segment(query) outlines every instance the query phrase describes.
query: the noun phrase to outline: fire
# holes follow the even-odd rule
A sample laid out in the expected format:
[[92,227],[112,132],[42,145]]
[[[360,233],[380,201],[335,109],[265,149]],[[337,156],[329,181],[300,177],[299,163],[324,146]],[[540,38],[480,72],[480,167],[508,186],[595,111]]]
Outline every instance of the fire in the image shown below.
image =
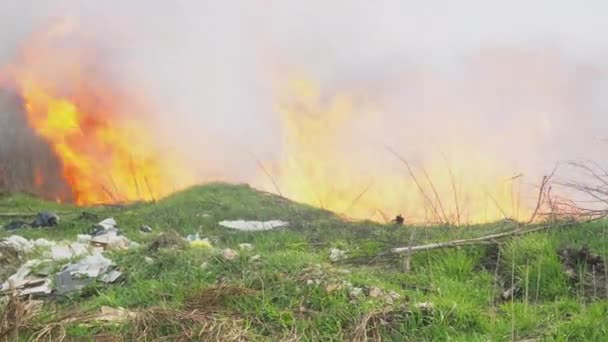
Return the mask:
[[280,117],[283,129],[283,157],[277,168],[277,187],[286,196],[301,202],[325,208],[354,218],[387,221],[402,213],[409,222],[447,222],[458,224],[487,222],[506,218],[525,219],[530,211],[524,196],[520,177],[514,177],[498,160],[476,152],[475,146],[450,146],[444,150],[445,154],[427,156],[416,163],[408,162],[405,157],[378,142],[365,139],[365,128],[376,120],[382,120],[374,106],[364,101],[355,101],[356,94],[341,91],[327,96],[314,81],[298,77],[291,80],[279,95],[279,100],[276,110]]
[[[61,163],[63,178],[71,189],[71,200],[80,205],[100,203],[128,202],[138,200],[154,200],[169,194],[193,180],[184,167],[178,167],[177,156],[166,156],[155,143],[143,109],[135,106],[130,94],[123,93],[103,76],[105,70],[98,69],[95,63],[95,49],[87,50],[86,38],[78,34],[73,21],[61,21],[59,24],[28,41],[21,52],[19,60],[8,69],[17,91],[23,100],[28,122],[32,129],[49,144]],[[37,185],[44,183],[44,170],[37,166],[34,177]],[[59,197],[60,202],[67,199]]]

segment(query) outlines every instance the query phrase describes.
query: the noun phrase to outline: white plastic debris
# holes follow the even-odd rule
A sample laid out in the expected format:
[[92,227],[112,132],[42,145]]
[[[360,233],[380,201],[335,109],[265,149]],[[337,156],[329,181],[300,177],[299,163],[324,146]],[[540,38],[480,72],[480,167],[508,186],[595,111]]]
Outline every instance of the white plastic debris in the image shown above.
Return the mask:
[[44,248],[55,246],[57,244],[53,241],[50,241],[43,238],[39,238],[33,242],[35,247]]
[[124,236],[120,235],[114,230],[110,230],[103,234],[92,237],[91,242],[95,245],[100,245],[107,249],[126,249],[130,247],[131,243],[129,239]]
[[31,241],[23,237],[17,235],[13,235],[9,237],[1,240],[0,239],[0,244],[11,247],[15,249],[20,252],[27,252],[31,251],[34,247],[34,243]]
[[116,270],[112,270],[104,274],[99,277],[99,280],[105,283],[113,283],[117,280],[122,276],[122,272]]
[[373,298],[375,298],[380,297],[383,293],[383,292],[380,288],[376,287],[371,287],[369,291],[369,296]]
[[288,222],[283,221],[279,220],[263,221],[253,221],[237,220],[235,221],[223,221],[219,222],[219,225],[227,228],[234,229],[242,231],[265,231],[287,226],[288,226]]
[[253,245],[249,243],[243,243],[239,244],[239,249],[245,251],[249,251],[253,249]]
[[350,290],[349,294],[351,298],[357,298],[362,296],[363,294],[363,289],[358,287],[354,287]]
[[116,222],[114,218],[108,218],[102,221],[97,224],[97,227],[101,228],[105,230],[111,230],[116,229],[117,222]]
[[336,248],[332,248],[331,250],[330,248],[330,255],[329,257],[332,262],[336,262],[345,258],[346,256],[346,252],[342,250]]
[[3,283],[1,289],[3,293],[13,288],[18,289],[19,293],[23,293],[25,286],[30,294],[37,293],[50,293],[50,283],[45,287],[43,286],[45,278],[29,277],[33,268],[41,264],[44,260],[34,259],[28,261],[19,268],[16,273],[12,275]]
[[80,234],[78,235],[77,236],[77,242],[85,244],[91,243],[90,242],[93,236],[85,234]]
[[80,243],[76,242],[66,246],[58,246],[58,245],[51,247],[51,258],[56,261],[58,261],[86,255],[90,253],[87,245]]
[[248,260],[251,262],[256,262],[260,260],[261,260],[261,256],[259,255],[255,255],[253,256]]
[[97,253],[86,257],[79,261],[78,263],[70,264],[66,267],[65,271],[69,271],[73,275],[84,276],[92,278],[96,278],[101,274],[105,273],[112,264],[111,260],[106,258],[101,254]]

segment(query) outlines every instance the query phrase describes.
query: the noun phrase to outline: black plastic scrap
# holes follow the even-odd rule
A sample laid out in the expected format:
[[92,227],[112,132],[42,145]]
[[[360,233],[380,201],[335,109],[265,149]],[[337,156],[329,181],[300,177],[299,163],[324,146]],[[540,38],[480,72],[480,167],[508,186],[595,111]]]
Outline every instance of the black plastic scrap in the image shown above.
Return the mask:
[[59,217],[56,213],[50,212],[42,212],[37,215],[36,219],[32,224],[33,227],[51,227],[56,226],[59,222]]
[[36,218],[33,222],[29,223],[21,220],[16,220],[9,223],[3,228],[6,230],[12,230],[24,228],[35,227],[52,227],[56,226],[59,222],[60,218],[56,213],[50,212],[41,212],[37,214]]

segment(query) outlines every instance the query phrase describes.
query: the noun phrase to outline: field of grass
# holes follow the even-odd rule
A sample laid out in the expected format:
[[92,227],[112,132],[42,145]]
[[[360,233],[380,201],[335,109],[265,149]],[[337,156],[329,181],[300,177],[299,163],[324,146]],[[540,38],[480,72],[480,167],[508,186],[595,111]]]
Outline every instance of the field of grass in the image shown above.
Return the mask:
[[[344,341],[384,340],[403,341],[500,341],[505,340],[608,341],[608,277],[578,266],[576,275],[567,274],[557,252],[563,248],[579,248],[584,245],[605,259],[607,255],[608,230],[604,221],[546,230],[487,245],[419,252],[412,257],[410,272],[404,273],[401,258],[386,252],[409,244],[412,230],[416,230],[414,244],[479,236],[513,229],[508,222],[466,227],[420,227],[349,221],[328,212],[296,203],[240,185],[212,184],[189,189],[155,203],[135,204],[127,206],[80,208],[46,202],[22,195],[0,196],[0,212],[35,212],[48,209],[64,212],[60,225],[50,229],[31,228],[0,232],[0,238],[15,234],[28,238],[65,239],[73,241],[77,234],[87,233],[97,219],[81,214],[84,210],[102,219],[114,216],[125,236],[142,244],[139,248],[106,253],[125,274],[125,282],[108,285],[95,283],[76,296],[47,300],[41,311],[27,320],[20,329],[19,339],[100,341],[163,340]],[[146,247],[162,233],[171,231],[184,237],[195,232],[210,239],[215,249],[191,247],[152,249]],[[288,228],[259,232],[240,232],[221,227],[217,222],[236,219],[264,220],[279,219],[290,222]],[[86,321],[86,317],[93,316],[103,307],[124,308],[134,313],[132,318],[118,324]],[[332,247],[346,251],[347,259],[331,263],[329,256]],[[235,260],[226,260],[221,254],[226,247],[240,252]],[[148,234],[140,232],[140,225],[149,225],[155,230]],[[253,250],[238,250],[241,243],[253,244]],[[512,287],[515,295],[504,298],[503,293]],[[15,218],[0,217],[0,226]]]

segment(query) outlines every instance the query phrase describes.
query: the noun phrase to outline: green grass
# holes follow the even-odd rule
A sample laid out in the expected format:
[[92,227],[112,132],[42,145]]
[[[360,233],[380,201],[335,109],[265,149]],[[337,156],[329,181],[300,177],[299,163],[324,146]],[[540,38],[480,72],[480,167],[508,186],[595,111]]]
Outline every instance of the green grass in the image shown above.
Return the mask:
[[[134,331],[150,340],[161,335],[178,336],[186,331],[203,329],[204,323],[181,317],[179,313],[192,312],[193,298],[204,298],[209,290],[219,286],[247,289],[247,294],[225,298],[214,304],[204,336],[208,340],[231,336],[230,332],[252,340],[343,341],[361,337],[361,331],[372,339],[424,341],[493,341],[534,338],[551,341],[608,340],[608,301],[587,297],[565,273],[557,254],[558,248],[588,245],[594,253],[606,258],[607,224],[599,222],[516,237],[499,246],[498,270],[484,268],[492,254],[489,246],[479,246],[423,252],[413,256],[411,273],[403,274],[399,258],[390,256],[374,257],[393,248],[408,245],[412,229],[417,229],[415,244],[477,236],[509,230],[509,226],[501,223],[466,227],[417,227],[348,221],[329,212],[296,203],[240,185],[213,184],[189,189],[158,202],[118,207],[79,208],[42,201],[22,195],[0,197],[0,212],[34,212],[45,209],[64,211],[60,225],[52,229],[24,229],[10,232],[0,231],[0,237],[17,234],[25,237],[74,240],[76,235],[87,232],[95,220],[80,216],[83,210],[101,218],[114,217],[127,237],[145,245],[162,232],[172,230],[183,236],[194,233],[212,239],[215,250],[191,248],[150,251],[146,247],[109,253],[110,257],[127,275],[124,283],[112,285],[93,284],[80,296],[49,302],[36,320],[41,324],[50,322],[69,310],[96,311],[103,306],[120,307],[140,312],[168,309],[171,315],[161,316],[144,335],[135,322],[117,325],[66,323],[67,337],[77,340],[92,340],[96,335],[133,340]],[[291,222],[287,229],[263,232],[235,232],[217,225],[223,219],[281,219]],[[402,296],[390,303],[385,296],[352,298],[347,283],[368,291],[373,287]],[[241,251],[235,260],[225,261],[220,254],[223,248],[238,249],[238,243],[252,243],[253,251]],[[328,250],[335,247],[348,251],[351,262],[330,263]],[[512,282],[519,290],[512,299],[503,300],[500,295]],[[140,233],[139,227],[144,224],[153,227],[153,234]],[[607,284],[599,284],[598,291],[606,298]],[[430,310],[418,308],[419,303],[433,303]],[[22,335],[26,340],[34,331],[26,331]],[[0,217],[0,226],[11,219]],[[260,255],[259,261],[250,261],[253,255]],[[386,322],[378,327],[372,322]],[[208,305],[198,310],[211,309]]]

